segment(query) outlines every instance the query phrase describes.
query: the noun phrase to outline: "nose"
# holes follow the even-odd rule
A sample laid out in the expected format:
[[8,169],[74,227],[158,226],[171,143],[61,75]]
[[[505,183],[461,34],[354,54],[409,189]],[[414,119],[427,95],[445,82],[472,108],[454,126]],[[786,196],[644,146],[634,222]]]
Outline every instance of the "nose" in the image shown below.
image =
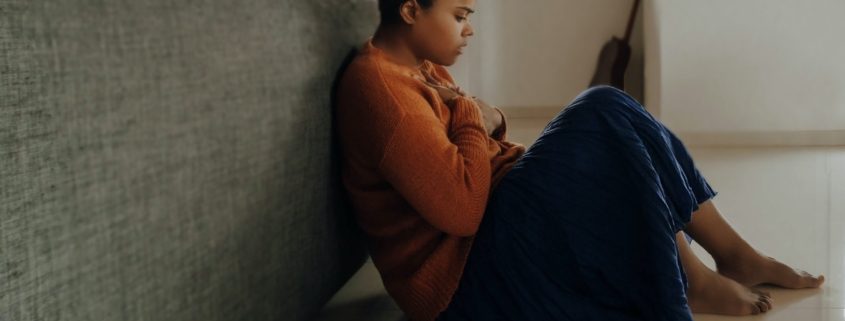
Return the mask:
[[473,26],[472,28],[471,24],[466,24],[463,34],[465,37],[469,37],[473,35],[474,33]]

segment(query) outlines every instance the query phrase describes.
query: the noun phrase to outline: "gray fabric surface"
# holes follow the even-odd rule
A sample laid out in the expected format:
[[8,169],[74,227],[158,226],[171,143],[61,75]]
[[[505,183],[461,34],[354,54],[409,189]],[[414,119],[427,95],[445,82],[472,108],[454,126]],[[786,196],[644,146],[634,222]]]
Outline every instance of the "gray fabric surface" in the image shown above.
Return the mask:
[[361,236],[343,202],[331,140],[330,85],[346,52],[374,31],[378,16],[375,1],[327,0],[176,1],[170,0],[0,0],[0,320],[308,320],[367,258]]

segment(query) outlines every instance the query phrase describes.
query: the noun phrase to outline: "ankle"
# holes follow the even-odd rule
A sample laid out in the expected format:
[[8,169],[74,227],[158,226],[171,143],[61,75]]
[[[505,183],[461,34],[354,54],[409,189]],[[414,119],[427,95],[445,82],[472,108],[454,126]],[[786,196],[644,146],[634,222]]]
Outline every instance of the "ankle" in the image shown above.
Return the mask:
[[720,253],[709,252],[713,258],[717,266],[727,266],[746,265],[751,260],[756,260],[762,257],[761,254],[751,247],[746,243],[741,243],[734,246],[730,247],[731,251],[724,251]]
[[716,272],[707,267],[702,264],[702,265],[690,268],[685,270],[686,277],[688,281],[688,292],[697,292],[707,287],[707,284],[711,282],[714,274],[716,274]]
[[715,263],[716,267],[720,269],[723,267],[731,267],[739,265],[743,262],[744,255],[740,253],[736,252],[731,252],[733,253],[711,254],[711,255]]

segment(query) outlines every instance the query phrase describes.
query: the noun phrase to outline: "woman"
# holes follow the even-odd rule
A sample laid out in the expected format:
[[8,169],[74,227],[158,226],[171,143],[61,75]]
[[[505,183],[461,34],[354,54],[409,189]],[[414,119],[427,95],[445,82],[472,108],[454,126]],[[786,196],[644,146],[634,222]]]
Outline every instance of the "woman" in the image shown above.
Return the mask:
[[[412,320],[692,320],[691,311],[735,315],[757,314],[774,307],[770,295],[750,287],[764,282],[789,288],[818,287],[825,279],[792,268],[756,251],[729,226],[710,199],[717,195],[697,169],[681,141],[632,98],[620,90],[604,85],[592,87],[580,94],[551,121],[531,148],[507,141],[507,122],[500,110],[461,90],[444,67],[453,64],[474,32],[467,17],[474,12],[475,0],[380,0],[381,24],[341,77],[338,89],[338,125],[343,153],[343,181],[354,207],[357,221],[366,234],[369,251],[388,292]],[[717,261],[718,273],[704,266],[689,248],[690,237],[702,245]]]

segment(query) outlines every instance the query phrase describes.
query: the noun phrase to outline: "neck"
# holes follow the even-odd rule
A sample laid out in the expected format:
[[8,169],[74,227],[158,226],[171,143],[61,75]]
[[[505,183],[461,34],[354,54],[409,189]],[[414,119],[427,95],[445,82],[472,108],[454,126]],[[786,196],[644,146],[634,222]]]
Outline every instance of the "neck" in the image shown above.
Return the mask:
[[423,59],[417,57],[405,41],[401,30],[397,30],[397,27],[385,27],[380,25],[377,29],[372,38],[373,45],[383,51],[396,61],[404,65],[414,68],[418,68],[423,64]]

